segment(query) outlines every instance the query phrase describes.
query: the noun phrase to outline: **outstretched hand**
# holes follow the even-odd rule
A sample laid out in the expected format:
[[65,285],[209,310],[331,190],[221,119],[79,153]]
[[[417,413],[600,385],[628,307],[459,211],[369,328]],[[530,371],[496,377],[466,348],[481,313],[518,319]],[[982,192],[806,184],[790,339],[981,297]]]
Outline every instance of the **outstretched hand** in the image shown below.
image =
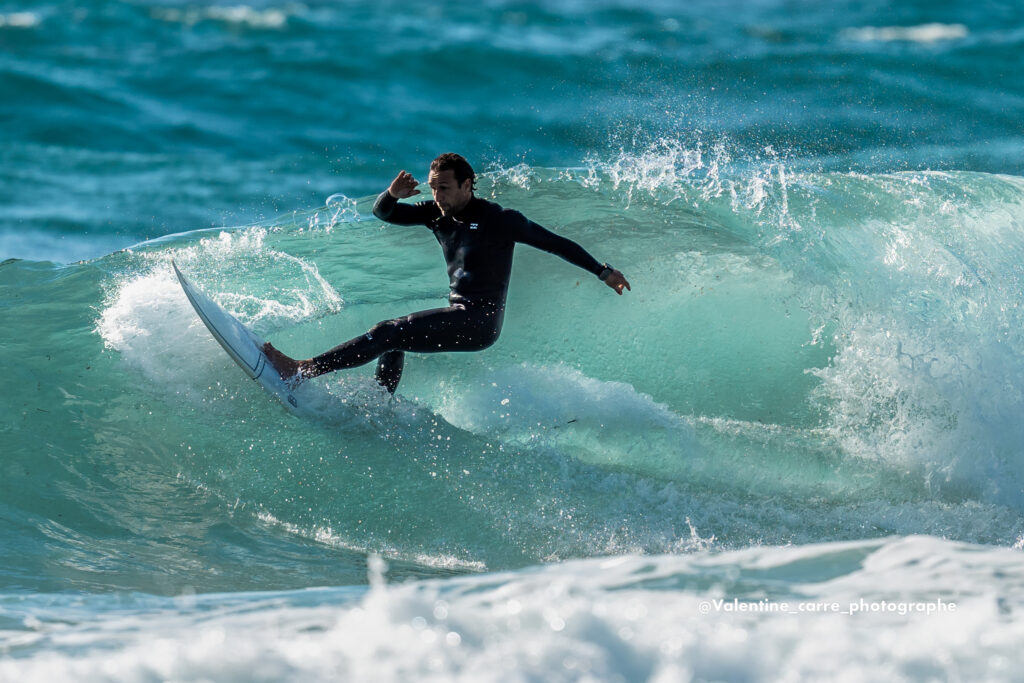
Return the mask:
[[416,188],[419,183],[412,175],[403,170],[396,177],[392,182],[388,189],[388,193],[392,196],[398,199],[406,198],[421,193]]
[[612,272],[604,281],[607,285],[613,289],[621,296],[624,288],[631,291],[631,288],[629,283],[621,272],[614,268]]

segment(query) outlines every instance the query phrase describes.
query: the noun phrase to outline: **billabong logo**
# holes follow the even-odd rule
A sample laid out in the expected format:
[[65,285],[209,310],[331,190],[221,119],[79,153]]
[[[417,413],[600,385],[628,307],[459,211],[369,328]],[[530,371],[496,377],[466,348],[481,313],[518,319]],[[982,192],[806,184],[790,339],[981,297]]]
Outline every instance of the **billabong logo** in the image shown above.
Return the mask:
[[471,230],[475,230],[479,227],[478,223],[470,223],[470,228]]

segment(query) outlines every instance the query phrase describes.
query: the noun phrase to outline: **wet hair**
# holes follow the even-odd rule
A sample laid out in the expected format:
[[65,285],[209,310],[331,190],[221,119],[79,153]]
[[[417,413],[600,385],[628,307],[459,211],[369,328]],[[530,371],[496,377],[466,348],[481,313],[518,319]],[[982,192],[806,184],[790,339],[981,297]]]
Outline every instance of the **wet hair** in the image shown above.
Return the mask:
[[468,179],[472,181],[471,187],[474,191],[476,178],[475,173],[470,165],[465,158],[458,154],[454,153],[445,153],[440,155],[432,161],[430,168],[431,172],[438,173],[448,170],[453,171],[457,184],[460,186]]

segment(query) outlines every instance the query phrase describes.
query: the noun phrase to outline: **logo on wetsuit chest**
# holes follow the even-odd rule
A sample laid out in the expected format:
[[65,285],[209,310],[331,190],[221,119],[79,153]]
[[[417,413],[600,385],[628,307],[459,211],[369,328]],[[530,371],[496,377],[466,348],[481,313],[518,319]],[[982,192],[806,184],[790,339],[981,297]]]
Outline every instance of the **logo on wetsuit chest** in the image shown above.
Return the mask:
[[479,228],[479,227],[478,223],[470,223],[469,228],[471,230],[475,230]]

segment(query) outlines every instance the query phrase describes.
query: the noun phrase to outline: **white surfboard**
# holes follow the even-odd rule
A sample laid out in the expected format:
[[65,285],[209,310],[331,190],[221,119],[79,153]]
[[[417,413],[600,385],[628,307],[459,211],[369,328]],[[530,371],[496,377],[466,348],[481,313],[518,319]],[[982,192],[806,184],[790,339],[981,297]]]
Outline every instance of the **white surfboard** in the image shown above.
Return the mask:
[[300,404],[292,391],[272,365],[262,349],[266,342],[249,329],[188,281],[172,260],[172,265],[185,294],[201,320],[228,354],[246,373],[250,377],[258,382],[262,387],[276,396],[290,409],[297,410]]

